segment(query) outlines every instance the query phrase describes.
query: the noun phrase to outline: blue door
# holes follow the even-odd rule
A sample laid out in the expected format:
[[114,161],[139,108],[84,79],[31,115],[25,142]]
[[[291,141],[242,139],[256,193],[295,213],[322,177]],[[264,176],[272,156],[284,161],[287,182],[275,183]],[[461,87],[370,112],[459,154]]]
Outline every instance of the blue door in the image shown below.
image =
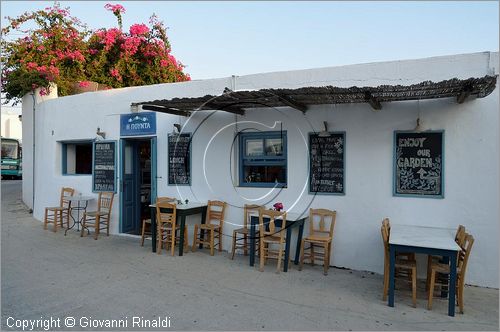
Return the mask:
[[121,190],[120,194],[121,198],[121,218],[120,233],[128,233],[134,231],[137,217],[137,184],[136,177],[137,179],[136,166],[136,146],[133,141],[121,139],[121,146],[122,165]]
[[[148,138],[121,139],[120,143],[121,149],[121,172],[120,201],[121,205],[120,218],[120,233],[129,233],[140,234],[143,218],[148,219],[150,210],[148,206],[156,201],[157,189],[157,142],[156,137]],[[144,153],[144,146],[149,144],[150,150],[150,155]]]

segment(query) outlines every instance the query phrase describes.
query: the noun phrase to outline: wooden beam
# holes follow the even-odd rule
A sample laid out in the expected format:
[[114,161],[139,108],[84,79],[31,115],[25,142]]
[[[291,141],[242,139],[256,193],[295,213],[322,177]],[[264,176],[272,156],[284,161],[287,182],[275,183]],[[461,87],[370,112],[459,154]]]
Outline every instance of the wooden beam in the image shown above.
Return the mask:
[[307,105],[305,105],[296,101],[292,100],[290,97],[286,96],[277,95],[279,100],[281,101],[288,106],[300,111],[304,113],[306,112],[308,108]]
[[369,103],[373,109],[374,111],[383,109],[382,108],[382,106],[378,99],[371,95],[372,94],[368,91],[366,91],[365,94],[365,101]]
[[142,105],[142,109],[147,110],[158,112],[166,113],[171,114],[182,116],[186,116],[186,117],[190,116],[190,112],[188,111],[172,109],[172,108],[161,107],[153,105]]

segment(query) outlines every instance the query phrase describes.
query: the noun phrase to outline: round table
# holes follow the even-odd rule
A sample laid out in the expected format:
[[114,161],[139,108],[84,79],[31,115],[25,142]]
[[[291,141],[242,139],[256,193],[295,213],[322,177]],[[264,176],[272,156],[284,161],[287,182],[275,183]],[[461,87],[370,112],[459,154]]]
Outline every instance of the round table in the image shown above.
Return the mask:
[[[71,229],[76,225],[77,225],[77,231],[80,231],[80,224],[82,223],[83,215],[81,220],[80,215],[80,211],[84,211],[85,213],[89,201],[94,200],[94,197],[90,196],[76,195],[77,196],[73,196],[65,198],[65,199],[71,203],[69,211],[69,215],[73,221],[73,225],[65,230],[65,236],[67,232],[67,231]],[[77,212],[77,219],[75,219],[72,213],[75,209]],[[74,203],[78,204],[75,206],[73,206],[73,202]]]

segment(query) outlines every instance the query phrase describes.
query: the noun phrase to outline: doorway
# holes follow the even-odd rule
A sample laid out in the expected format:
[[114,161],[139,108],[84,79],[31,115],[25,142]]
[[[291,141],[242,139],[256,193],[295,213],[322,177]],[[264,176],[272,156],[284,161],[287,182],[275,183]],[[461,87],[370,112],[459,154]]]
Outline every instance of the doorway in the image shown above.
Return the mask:
[[120,201],[121,205],[120,214],[120,232],[130,234],[141,235],[142,219],[150,219],[150,210],[149,205],[156,201],[156,137],[151,138],[131,138],[121,139],[121,172]]

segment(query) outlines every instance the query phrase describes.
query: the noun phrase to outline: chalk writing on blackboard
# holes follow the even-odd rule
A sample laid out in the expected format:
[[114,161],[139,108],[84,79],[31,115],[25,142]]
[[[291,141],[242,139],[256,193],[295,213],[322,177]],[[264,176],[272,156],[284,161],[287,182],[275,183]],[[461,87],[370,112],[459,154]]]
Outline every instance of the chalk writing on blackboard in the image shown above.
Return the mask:
[[395,182],[394,194],[399,195],[426,196],[433,197],[431,196],[443,197],[443,131],[430,131],[428,132],[395,132]]
[[95,142],[94,145],[93,181],[93,192],[115,192],[116,188],[116,160],[115,156],[116,152],[116,142],[112,141],[106,141],[102,142]]
[[311,193],[340,194],[345,194],[344,176],[345,152],[345,133],[332,133],[327,137],[323,137],[313,133],[309,134],[309,190]]
[[190,151],[191,147],[191,133],[183,133],[181,134],[168,136],[168,175],[168,185],[189,185],[191,182],[191,155]]

